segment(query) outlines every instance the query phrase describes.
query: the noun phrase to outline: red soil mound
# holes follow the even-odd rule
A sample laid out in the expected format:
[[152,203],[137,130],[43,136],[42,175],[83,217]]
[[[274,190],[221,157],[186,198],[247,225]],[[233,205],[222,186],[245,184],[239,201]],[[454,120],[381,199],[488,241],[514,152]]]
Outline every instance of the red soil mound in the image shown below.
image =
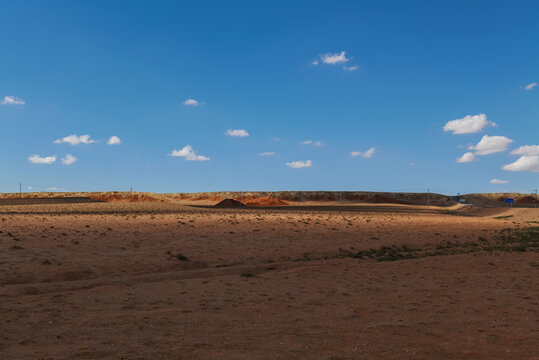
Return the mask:
[[227,198],[218,203],[213,206],[218,207],[227,208],[240,207],[245,206],[242,202]]
[[285,206],[290,204],[286,202],[277,198],[269,196],[265,196],[263,197],[257,198],[250,200],[245,203],[246,206],[256,207],[257,206]]

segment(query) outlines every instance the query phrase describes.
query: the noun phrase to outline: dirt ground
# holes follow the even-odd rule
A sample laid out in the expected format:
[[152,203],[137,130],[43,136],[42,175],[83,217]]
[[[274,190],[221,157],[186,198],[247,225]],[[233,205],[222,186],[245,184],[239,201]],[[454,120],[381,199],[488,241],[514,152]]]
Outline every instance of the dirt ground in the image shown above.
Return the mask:
[[450,209],[401,205],[294,206],[271,209],[218,209],[152,202],[146,203],[103,203],[0,206],[0,359],[539,359],[539,209]]

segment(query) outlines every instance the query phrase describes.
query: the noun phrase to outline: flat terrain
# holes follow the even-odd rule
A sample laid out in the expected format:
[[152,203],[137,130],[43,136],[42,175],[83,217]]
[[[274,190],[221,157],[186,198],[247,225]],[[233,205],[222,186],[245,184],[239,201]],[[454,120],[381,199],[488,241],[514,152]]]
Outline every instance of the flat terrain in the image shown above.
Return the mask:
[[419,206],[380,204],[335,206],[332,202],[321,206],[295,206],[275,208],[223,209],[188,206],[178,203],[136,202],[32,205],[0,205],[0,359],[456,359],[539,359],[539,209],[530,209],[428,208]]

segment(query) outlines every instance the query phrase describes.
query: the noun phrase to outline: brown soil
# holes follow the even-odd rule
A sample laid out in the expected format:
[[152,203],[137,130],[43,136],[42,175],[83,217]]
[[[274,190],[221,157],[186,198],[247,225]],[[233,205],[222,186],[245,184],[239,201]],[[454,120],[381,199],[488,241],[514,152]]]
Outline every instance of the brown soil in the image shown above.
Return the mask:
[[470,203],[479,206],[496,207],[500,207],[505,206],[505,199],[509,198],[513,198],[516,204],[529,205],[533,205],[535,198],[535,194],[506,193],[486,193],[484,194],[468,194],[462,196]]
[[536,200],[535,197],[529,196],[520,196],[515,199],[515,202],[520,203],[524,203],[531,204],[535,203]]
[[247,208],[241,209],[197,208],[158,202],[134,202],[0,206],[0,359],[426,359],[535,359],[539,345],[538,311],[539,257],[531,236],[527,243],[513,243],[515,234],[532,234],[539,221],[539,209],[429,208],[419,206],[377,204],[349,207],[341,212],[320,206],[296,208],[292,206],[271,209]]
[[106,194],[100,195],[91,195],[88,197],[94,200],[98,200],[108,202],[117,202],[121,201],[130,202],[145,202],[162,201],[166,201],[163,199],[158,199],[154,197],[144,194],[135,194],[131,195],[127,194],[118,195],[116,194],[112,195]]

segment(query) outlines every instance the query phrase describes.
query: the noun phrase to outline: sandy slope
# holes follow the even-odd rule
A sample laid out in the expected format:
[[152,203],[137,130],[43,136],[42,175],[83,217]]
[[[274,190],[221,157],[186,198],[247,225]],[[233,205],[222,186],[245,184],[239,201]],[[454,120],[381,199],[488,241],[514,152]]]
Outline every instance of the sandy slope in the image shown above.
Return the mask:
[[[268,206],[285,205],[290,202],[337,202],[372,203],[426,204],[428,195],[432,205],[440,205],[444,206],[453,204],[451,197],[438,194],[399,193],[363,192],[284,191],[280,192],[222,192],[200,193],[174,193],[164,194],[133,192],[50,192],[28,193],[21,194],[25,198],[43,198],[82,197],[109,202],[171,202],[175,203],[188,201],[200,204],[215,204],[227,198],[231,198],[246,203],[250,203],[256,206]],[[18,198],[19,194],[12,193],[0,194],[0,198]]]
[[[438,206],[451,206],[455,204],[454,197],[432,193],[403,193],[381,192],[340,192],[306,191],[254,192],[221,192],[199,193],[166,193],[162,194],[143,192],[128,192],[111,191],[107,192],[49,192],[23,193],[22,198],[52,198],[56,199],[65,198],[84,197],[94,201],[117,202],[157,202],[178,203],[185,202],[201,205],[213,205],[228,198],[243,202],[249,206],[285,206],[291,204],[297,204],[308,203],[312,205],[323,203],[346,203],[350,204],[367,203],[425,205],[428,198],[431,205]],[[461,196],[470,204],[483,207],[505,207],[504,200],[508,198],[514,198],[516,207],[534,207],[535,194],[501,193],[486,193],[484,194],[467,194]],[[0,205],[8,199],[19,199],[19,194],[13,193],[0,194]]]

